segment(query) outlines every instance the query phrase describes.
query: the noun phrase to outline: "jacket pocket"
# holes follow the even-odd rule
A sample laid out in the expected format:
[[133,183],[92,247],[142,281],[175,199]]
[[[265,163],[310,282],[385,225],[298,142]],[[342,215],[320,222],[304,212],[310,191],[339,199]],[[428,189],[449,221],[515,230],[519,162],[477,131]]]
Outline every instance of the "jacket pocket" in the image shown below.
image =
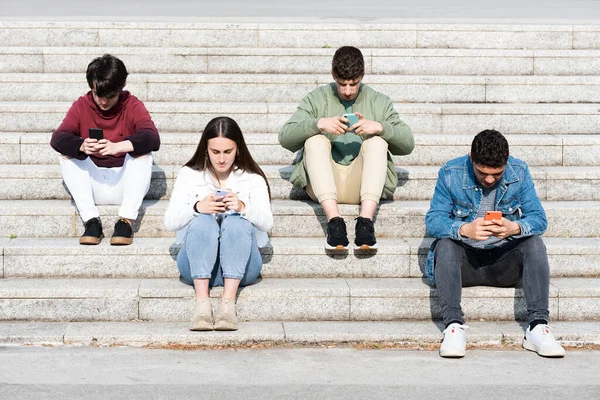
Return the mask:
[[520,200],[518,196],[515,196],[509,199],[501,201],[498,206],[499,211],[501,211],[504,217],[510,220],[514,220],[520,217],[521,204]]
[[455,220],[458,219],[464,219],[468,217],[472,209],[471,205],[465,203],[455,202],[453,206],[452,212]]

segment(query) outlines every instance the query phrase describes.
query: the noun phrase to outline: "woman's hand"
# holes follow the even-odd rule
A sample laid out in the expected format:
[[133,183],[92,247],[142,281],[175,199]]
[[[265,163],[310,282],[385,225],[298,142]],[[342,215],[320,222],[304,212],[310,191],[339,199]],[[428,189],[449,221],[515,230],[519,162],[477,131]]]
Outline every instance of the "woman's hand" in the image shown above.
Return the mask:
[[223,199],[223,202],[227,210],[231,210],[240,213],[245,209],[245,205],[232,190],[228,188],[229,192]]
[[195,203],[194,207],[196,211],[201,213],[206,214],[222,213],[226,211],[226,207],[224,202],[219,198],[217,198],[212,192],[202,200]]

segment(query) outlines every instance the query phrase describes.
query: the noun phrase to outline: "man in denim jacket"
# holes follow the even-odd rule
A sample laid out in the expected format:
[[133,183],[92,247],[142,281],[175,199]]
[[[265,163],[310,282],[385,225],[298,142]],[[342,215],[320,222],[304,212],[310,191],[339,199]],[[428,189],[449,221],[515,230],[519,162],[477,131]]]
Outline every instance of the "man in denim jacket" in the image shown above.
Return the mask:
[[[526,299],[529,325],[522,346],[543,356],[562,357],[565,353],[561,345],[556,342],[548,326],[549,278],[549,269],[546,249],[541,238],[547,227],[546,214],[537,195],[526,163],[510,156],[508,143],[502,134],[493,130],[485,130],[474,137],[470,154],[449,161],[440,169],[433,198],[426,216],[426,229],[428,234],[438,239],[431,245],[426,264],[426,274],[429,281],[437,287],[444,322],[446,327],[440,353],[441,357],[461,357],[465,355],[466,339],[464,320],[460,302],[462,287],[473,286],[483,286],[506,287],[513,286],[521,280]],[[502,218],[489,221],[484,219],[487,211],[501,211]]]

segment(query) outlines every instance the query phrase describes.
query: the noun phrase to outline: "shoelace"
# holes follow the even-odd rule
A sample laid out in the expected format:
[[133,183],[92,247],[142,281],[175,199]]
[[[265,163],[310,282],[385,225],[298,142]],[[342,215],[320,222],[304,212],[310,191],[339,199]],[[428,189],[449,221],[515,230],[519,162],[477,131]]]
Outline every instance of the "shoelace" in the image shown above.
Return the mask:
[[367,232],[365,233],[371,233],[374,231],[373,226],[369,224],[363,219],[357,219],[357,230],[361,232],[361,233],[365,231]]
[[469,329],[469,326],[465,325],[455,325],[453,324],[449,326],[443,331],[444,334],[449,333],[455,333],[453,332],[449,332],[453,329],[459,329],[465,331],[463,330]]
[[345,234],[345,226],[343,222],[335,222],[332,224],[330,224],[331,230],[333,235],[335,236],[339,236]]

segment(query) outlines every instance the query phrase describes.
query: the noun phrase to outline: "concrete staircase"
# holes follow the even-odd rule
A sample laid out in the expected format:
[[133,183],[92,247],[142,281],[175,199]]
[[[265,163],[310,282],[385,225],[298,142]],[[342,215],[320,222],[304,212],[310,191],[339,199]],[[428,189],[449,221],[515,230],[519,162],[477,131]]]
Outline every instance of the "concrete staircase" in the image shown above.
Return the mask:
[[[440,164],[467,152],[474,133],[490,127],[507,134],[512,154],[528,162],[551,224],[545,236],[551,267],[550,311],[557,337],[567,345],[600,345],[600,144],[600,26],[370,24],[346,25],[306,23],[81,23],[63,22],[0,22],[0,256],[0,343],[42,343],[168,346],[243,345],[251,343],[384,343],[432,347],[441,339],[437,293],[423,282],[423,262],[431,238],[424,237],[424,221]],[[360,47],[367,61],[366,83],[392,97],[403,120],[413,128],[417,148],[410,156],[395,158],[400,181],[393,202],[383,202],[375,220],[380,249],[372,254],[327,255],[323,249],[325,220],[322,210],[288,182],[294,155],[278,145],[277,133],[306,92],[329,81],[330,60],[336,48],[346,43]],[[190,333],[186,327],[193,305],[193,290],[177,280],[175,237],[163,228],[163,217],[178,169],[192,156],[206,122],[217,115],[228,115],[239,121],[251,151],[268,176],[273,194],[274,225],[269,246],[263,249],[263,281],[240,291],[238,305],[241,329],[233,333]],[[92,58],[107,52],[121,57],[131,73],[127,88],[144,101],[161,133],[162,147],[156,154],[152,185],[143,208],[132,247],[80,246],[75,238],[82,234],[81,222],[62,182],[56,154],[48,145],[51,133],[60,123],[72,101],[87,91],[84,70]],[[463,290],[463,308],[472,328],[468,340],[473,347],[518,345],[523,332],[518,322],[526,313],[522,290],[478,287]],[[102,207],[105,235],[110,236],[117,206]],[[341,206],[351,233],[358,206]]]

